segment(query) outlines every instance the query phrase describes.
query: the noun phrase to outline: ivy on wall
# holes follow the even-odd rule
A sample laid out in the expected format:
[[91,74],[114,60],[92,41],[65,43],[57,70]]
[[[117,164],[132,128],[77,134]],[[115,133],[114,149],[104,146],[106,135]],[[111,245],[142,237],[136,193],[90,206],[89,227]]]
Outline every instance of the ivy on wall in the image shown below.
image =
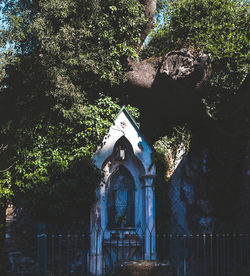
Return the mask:
[[157,223],[164,224],[164,222],[167,223],[167,219],[170,215],[171,211],[171,206],[165,203],[168,197],[169,181],[175,170],[185,155],[187,155],[190,149],[191,141],[191,130],[186,125],[174,127],[169,131],[169,135],[161,138],[154,143],[154,148],[155,150],[152,154],[152,162],[156,167],[156,176],[154,180],[155,194],[157,199],[156,204],[156,217]]

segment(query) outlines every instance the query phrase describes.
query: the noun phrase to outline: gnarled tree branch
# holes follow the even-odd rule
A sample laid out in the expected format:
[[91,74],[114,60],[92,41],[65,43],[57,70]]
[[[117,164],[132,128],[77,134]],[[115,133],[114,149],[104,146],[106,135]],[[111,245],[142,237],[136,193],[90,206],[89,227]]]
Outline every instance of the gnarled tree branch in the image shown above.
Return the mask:
[[202,53],[196,53],[191,51],[187,49],[182,49],[180,50],[174,50],[170,52],[161,58],[153,58],[146,60],[138,62],[134,62],[130,61],[129,63],[131,70],[127,75],[128,82],[135,86],[145,88],[151,88],[161,81],[161,87],[164,86],[164,80],[168,81],[169,80],[175,81],[183,84],[192,88],[200,88],[207,82],[210,77],[212,69],[210,61],[209,56]]
[[139,44],[137,49],[137,53],[139,53],[141,49],[146,38],[152,29],[154,25],[154,16],[155,16],[157,0],[140,0],[141,4],[143,4],[145,7],[145,14],[147,21],[147,22],[143,31],[141,34],[140,44]]

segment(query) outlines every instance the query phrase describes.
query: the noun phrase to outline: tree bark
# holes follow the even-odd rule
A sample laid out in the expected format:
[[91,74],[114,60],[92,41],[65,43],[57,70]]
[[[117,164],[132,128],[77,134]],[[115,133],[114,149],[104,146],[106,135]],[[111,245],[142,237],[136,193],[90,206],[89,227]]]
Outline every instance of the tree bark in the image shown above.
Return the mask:
[[209,79],[212,71],[211,64],[209,60],[209,56],[202,53],[196,53],[191,51],[187,49],[183,49],[179,50],[175,50],[170,52],[161,58],[152,58],[138,62],[134,62],[130,61],[129,63],[131,70],[127,75],[128,82],[135,86],[142,88],[152,88],[160,83],[162,87],[163,84],[169,80],[175,81],[180,83],[191,88],[200,89]]
[[141,37],[140,42],[138,46],[137,53],[139,53],[143,45],[146,38],[152,29],[154,25],[154,18],[156,10],[157,0],[140,0],[141,4],[143,4],[145,7],[145,14],[147,22],[143,31],[141,34]]

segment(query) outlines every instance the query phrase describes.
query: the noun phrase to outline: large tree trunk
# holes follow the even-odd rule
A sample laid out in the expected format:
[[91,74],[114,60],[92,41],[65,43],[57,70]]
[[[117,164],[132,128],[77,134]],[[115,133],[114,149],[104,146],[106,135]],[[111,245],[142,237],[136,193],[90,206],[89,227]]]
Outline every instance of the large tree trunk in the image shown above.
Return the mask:
[[[147,129],[143,129],[145,135],[152,138],[164,135],[163,131],[174,122],[192,121],[192,123],[201,124],[201,116],[206,116],[201,103],[201,98],[204,94],[206,86],[212,70],[210,61],[208,56],[202,53],[195,53],[187,49],[182,49],[169,52],[164,57],[158,58],[150,58],[139,62],[129,61],[130,70],[127,74],[127,83],[115,91],[116,95],[124,99],[125,104],[130,102],[139,107],[141,111],[141,118],[142,122],[146,122]],[[155,129],[156,121],[158,127]]]
[[[161,58],[153,58],[139,62],[135,62],[128,60],[131,70],[127,75],[128,81],[134,86],[145,88],[151,88],[164,79],[168,79],[181,82],[190,87],[199,88],[205,84],[209,78],[211,73],[211,64],[209,61],[208,55],[193,52],[187,49],[182,49],[180,50],[172,51]],[[154,17],[156,12],[157,0],[139,0],[145,7],[145,14],[147,21],[144,29],[141,34],[140,42],[137,49],[137,53],[139,53],[147,36],[153,28],[154,24]]]
[[[212,71],[209,56],[202,53],[197,53],[188,49],[181,49],[179,50],[174,50],[159,58],[150,58],[146,60],[139,61],[132,61],[126,58],[126,63],[130,68],[126,76],[127,82],[121,85],[112,91],[112,94],[121,98],[126,105],[129,102],[136,106],[140,107],[141,113],[144,118],[141,118],[142,121],[147,122],[148,129],[153,129],[155,125],[156,119],[161,124],[152,136],[157,136],[161,135],[158,130],[165,129],[165,125],[169,125],[173,121],[177,122],[190,120],[195,121],[199,124],[201,120],[199,118],[205,114],[201,102],[201,96],[205,90],[206,84],[210,78],[211,72]],[[145,7],[145,11],[147,22],[141,35],[141,39],[136,52],[140,51],[146,38],[154,26],[154,17],[156,10],[157,0],[139,0]],[[147,133],[148,137],[153,133]]]
[[175,50],[170,52],[161,58],[153,58],[146,60],[138,62],[130,62],[131,71],[128,72],[127,77],[128,81],[134,86],[145,88],[152,88],[160,83],[164,86],[164,81],[170,80],[177,81],[185,86],[196,88],[201,88],[208,80],[211,74],[211,64],[208,55],[201,53],[194,53],[187,49],[183,49],[179,50]]

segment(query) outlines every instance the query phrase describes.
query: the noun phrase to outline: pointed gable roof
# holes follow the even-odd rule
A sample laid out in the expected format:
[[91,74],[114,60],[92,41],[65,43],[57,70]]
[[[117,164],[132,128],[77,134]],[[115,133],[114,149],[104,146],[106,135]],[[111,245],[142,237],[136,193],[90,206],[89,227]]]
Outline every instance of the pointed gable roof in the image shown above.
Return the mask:
[[152,150],[149,144],[148,144],[140,130],[138,125],[134,119],[125,106],[123,106],[117,115],[117,116],[104,139],[102,145],[97,150],[94,156],[94,160],[97,167],[102,168],[103,164],[112,153],[114,148],[115,143],[124,135],[133,148],[134,154],[143,164],[146,172],[149,171],[150,166],[152,162],[151,157]]

